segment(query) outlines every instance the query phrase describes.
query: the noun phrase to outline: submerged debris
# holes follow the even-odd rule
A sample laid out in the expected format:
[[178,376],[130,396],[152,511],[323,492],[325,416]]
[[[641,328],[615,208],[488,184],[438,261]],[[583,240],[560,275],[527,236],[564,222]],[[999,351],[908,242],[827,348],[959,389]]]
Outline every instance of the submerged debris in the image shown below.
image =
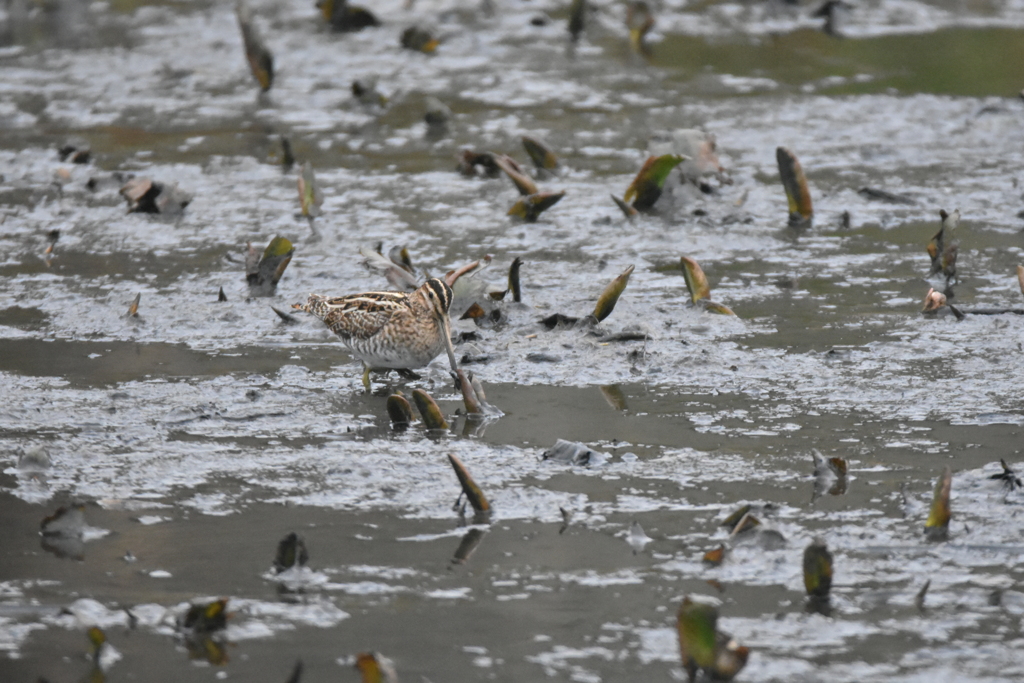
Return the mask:
[[291,568],[305,566],[309,558],[308,552],[303,539],[294,532],[291,532],[279,542],[273,565],[275,573],[281,573]]
[[828,550],[824,540],[816,537],[811,544],[805,549],[803,556],[803,578],[806,591],[808,596],[820,600],[827,600],[831,589],[833,574],[833,556]]
[[280,142],[282,150],[281,155],[281,166],[286,171],[290,171],[295,162],[295,159],[289,139],[286,136],[280,135]]
[[954,233],[959,224],[961,216],[958,208],[952,214],[940,209],[941,225],[939,231],[934,235],[927,246],[927,251],[931,259],[930,275],[942,274],[946,279],[946,294],[952,296],[950,281],[956,278],[956,264],[959,245],[959,241],[954,239]]
[[577,41],[580,34],[585,28],[585,16],[587,9],[587,5],[586,0],[572,0],[570,6],[568,23],[567,27],[573,42]]
[[864,186],[858,190],[858,194],[870,200],[882,201],[890,203],[911,205],[916,204],[915,200],[909,196],[892,193],[882,189]]
[[725,527],[729,530],[730,534],[735,530],[739,522],[752,511],[752,505],[748,504],[745,504],[725,518],[718,526]]
[[218,303],[223,302],[227,302],[228,300],[224,291],[223,287],[222,285],[219,289],[218,296]]
[[600,466],[606,463],[609,458],[608,454],[596,451],[581,443],[558,439],[553,447],[545,451],[542,455],[542,460],[577,466]]
[[847,472],[848,466],[846,460],[838,457],[826,458],[816,449],[812,449],[812,456],[815,480],[812,502],[822,495],[827,492],[831,495],[841,495],[847,492]]
[[946,307],[960,321],[966,316],[959,308],[949,303],[945,294],[930,288],[925,298],[922,309],[923,314],[932,316],[940,314]]
[[780,177],[788,199],[789,225],[795,227],[806,227],[810,225],[813,217],[812,202],[804,172],[800,163],[792,152],[787,147],[777,147],[776,154]]
[[427,96],[424,101],[424,120],[427,125],[427,133],[428,137],[439,138],[445,136],[448,132],[448,126],[453,116],[452,110],[447,105],[437,98],[433,96]]
[[531,160],[538,170],[547,171],[554,171],[558,166],[558,161],[557,157],[547,144],[536,138],[529,136],[522,136],[521,140],[525,149]]
[[671,174],[679,176],[679,182],[691,184],[705,193],[713,192],[712,188],[703,181],[707,176],[716,176],[721,184],[731,184],[717,155],[717,140],[715,135],[699,129],[679,129],[657,133],[648,140],[648,152],[652,155],[677,154],[686,158]]
[[[659,156],[652,156],[647,159],[625,193],[623,199],[623,203],[628,204],[632,201],[631,208],[637,211],[644,212],[651,211],[657,201],[661,196],[667,179],[672,170],[687,158],[678,154],[666,154]],[[625,214],[630,217],[629,212]]]
[[404,30],[401,37],[401,46],[404,48],[429,54],[433,53],[441,42],[434,37],[430,31],[417,26],[413,26]]
[[129,207],[129,213],[157,213],[169,215],[180,214],[192,200],[192,195],[178,188],[176,184],[168,185],[145,178],[132,178],[121,187],[120,193],[127,200]]
[[925,601],[928,590],[929,590],[931,582],[929,578],[915,596],[915,605],[917,609],[923,611],[925,608]]
[[643,528],[638,521],[634,520],[631,525],[627,535],[627,541],[633,550],[633,554],[635,555],[643,551],[647,544],[653,541],[645,532]]
[[925,525],[925,534],[928,540],[940,541],[948,539],[948,526],[951,518],[950,501],[952,473],[948,465],[936,482],[930,513]]
[[464,149],[456,156],[457,164],[457,169],[462,175],[469,176],[474,176],[481,172],[488,177],[496,177],[502,172],[495,160],[496,155],[491,152],[480,152],[468,149]]
[[253,75],[264,93],[271,88],[274,76],[273,57],[252,22],[252,15],[251,10],[245,0],[238,0],[236,7],[236,15],[242,35],[246,57]]
[[509,211],[507,215],[519,218],[527,222],[536,222],[540,215],[542,213],[556,204],[566,195],[564,190],[556,193],[544,192],[539,192],[522,198],[517,201]]
[[521,257],[516,257],[510,266],[508,276],[508,291],[512,293],[514,303],[521,303],[522,299],[522,295],[520,281],[520,269],[523,263]]
[[179,623],[179,628],[189,630],[194,634],[209,634],[226,628],[228,616],[227,610],[228,598],[223,598],[207,603],[192,604]]
[[91,159],[91,151],[88,143],[82,140],[74,140],[66,143],[58,149],[58,155],[61,162],[69,161],[74,164],[88,164]]
[[677,632],[682,664],[690,683],[695,683],[698,679],[698,673],[702,671],[711,680],[728,681],[733,679],[744,667],[749,656],[749,649],[741,646],[727,635],[717,630],[718,610],[713,605],[694,601],[686,595],[677,614]]
[[247,243],[246,266],[246,279],[250,289],[250,295],[256,297],[265,297],[274,295],[276,287],[289,263],[294,252],[294,248],[289,240],[278,236],[271,240],[261,256],[251,243]]
[[1001,480],[1009,491],[1024,487],[1024,484],[1013,469],[1006,463],[1005,459],[999,459],[1004,472],[992,475],[989,478],[993,480]]
[[823,32],[834,37],[842,37],[839,28],[841,21],[847,10],[852,9],[854,6],[842,0],[825,0],[810,16],[814,18],[824,18]]
[[84,514],[85,504],[73,504],[68,506],[61,506],[51,515],[44,518],[40,525],[41,536],[53,538],[82,538],[86,525]]
[[349,5],[347,0],[318,0],[316,6],[321,12],[324,19],[330,26],[332,30],[339,32],[355,32],[366,28],[380,26],[381,22],[373,13],[363,7]]
[[377,90],[375,79],[354,79],[351,84],[351,90],[354,97],[363,105],[379,107],[385,107],[388,102],[388,98]]
[[563,534],[572,523],[573,515],[572,511],[560,506],[559,511],[562,519],[562,523],[559,530],[559,535]]

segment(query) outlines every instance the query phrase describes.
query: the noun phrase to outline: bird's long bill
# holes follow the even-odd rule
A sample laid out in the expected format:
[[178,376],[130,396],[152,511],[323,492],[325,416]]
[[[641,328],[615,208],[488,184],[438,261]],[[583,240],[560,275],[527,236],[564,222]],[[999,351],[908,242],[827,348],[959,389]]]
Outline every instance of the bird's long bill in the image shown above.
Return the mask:
[[453,345],[451,339],[451,331],[449,318],[447,314],[442,313],[440,319],[445,346],[449,361],[451,366],[452,372],[458,373],[458,366],[455,357]]

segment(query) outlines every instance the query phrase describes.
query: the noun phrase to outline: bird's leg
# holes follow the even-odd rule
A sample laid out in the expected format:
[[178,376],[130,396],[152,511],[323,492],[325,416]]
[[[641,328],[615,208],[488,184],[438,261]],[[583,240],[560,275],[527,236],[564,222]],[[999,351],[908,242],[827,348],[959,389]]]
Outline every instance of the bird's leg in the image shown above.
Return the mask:
[[370,370],[370,366],[364,362],[364,370],[362,378],[362,382],[365,390],[367,394],[371,393]]

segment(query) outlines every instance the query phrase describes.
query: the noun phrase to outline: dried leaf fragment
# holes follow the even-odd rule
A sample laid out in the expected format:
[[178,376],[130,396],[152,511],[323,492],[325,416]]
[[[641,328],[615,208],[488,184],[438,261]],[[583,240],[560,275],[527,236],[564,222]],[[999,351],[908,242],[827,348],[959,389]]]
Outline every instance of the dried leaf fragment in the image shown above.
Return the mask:
[[707,551],[703,556],[703,562],[714,567],[721,565],[724,561],[726,554],[726,549],[724,544],[720,544],[717,548]]
[[661,196],[665,182],[672,170],[687,158],[677,154],[667,154],[659,156],[652,156],[647,159],[625,193],[623,199],[627,203],[632,202],[632,207],[638,211],[649,211]]
[[749,504],[745,504],[731,514],[721,522],[719,526],[727,527],[731,533],[740,521],[742,519],[752,510],[752,506]]
[[524,148],[536,167],[541,170],[552,171],[558,167],[558,161],[557,157],[551,149],[543,142],[531,136],[522,136],[522,141]]
[[536,222],[540,215],[542,213],[556,204],[565,196],[565,190],[557,193],[539,192],[523,197],[517,201],[509,211],[507,215],[517,217],[527,222]]
[[632,206],[613,194],[611,197],[615,203],[625,216],[627,219],[632,220],[638,216],[639,212]]
[[537,194],[539,191],[533,179],[529,177],[518,163],[513,159],[506,155],[494,155],[493,160],[496,166],[507,175],[514,184],[521,195],[528,196]]
[[130,305],[127,314],[130,317],[138,317],[138,310],[141,298],[141,293],[138,293]]

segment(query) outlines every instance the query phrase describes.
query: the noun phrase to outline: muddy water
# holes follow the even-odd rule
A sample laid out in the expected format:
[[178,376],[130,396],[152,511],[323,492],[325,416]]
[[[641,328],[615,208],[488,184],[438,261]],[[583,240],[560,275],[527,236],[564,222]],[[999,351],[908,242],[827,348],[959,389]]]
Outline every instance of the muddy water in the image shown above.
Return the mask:
[[[66,681],[89,676],[87,627],[103,626],[110,646],[102,663],[106,680],[286,680],[298,658],[308,680],[358,680],[353,655],[375,649],[394,659],[402,680],[682,680],[673,616],[683,594],[718,602],[722,628],[753,650],[741,681],[1022,680],[1024,547],[1021,494],[988,477],[1022,461],[1024,315],[921,318],[929,262],[923,247],[938,228],[938,208],[963,212],[956,302],[965,309],[1024,307],[1013,272],[1022,255],[1020,132],[1024,12],[1016,3],[870,2],[850,11],[839,38],[823,35],[809,10],[769,4],[663,2],[647,59],[630,51],[622,4],[596,2],[580,44],[566,40],[566,6],[553,2],[446,3],[374,4],[385,25],[355,35],[330,34],[307,2],[255,3],[256,23],[276,57],[277,77],[269,94],[256,95],[230,3],[10,3],[0,30],[0,510],[0,679]],[[440,359],[409,385],[429,389],[453,420],[449,434],[391,430],[383,399],[398,377],[376,377],[372,396],[362,393],[359,368],[315,320],[284,324],[275,313],[312,291],[339,294],[382,288],[383,278],[362,266],[358,248],[405,244],[423,272],[439,273],[490,253],[494,261],[478,277],[499,285],[513,257],[523,258],[524,303],[504,302],[499,326],[454,325],[475,337],[457,346],[505,416],[486,424],[467,423]],[[626,223],[607,195],[625,191],[655,134],[691,126],[714,132],[730,181],[709,195],[677,187],[654,214]],[[506,179],[463,178],[452,170],[459,147],[502,150],[524,161],[519,135],[544,137],[562,157],[563,172],[539,184],[568,194],[536,224],[513,223],[504,215],[517,196]],[[244,243],[265,244],[276,234],[292,239],[297,253],[272,299],[249,299],[242,272]],[[128,173],[177,184],[195,197],[180,217],[128,214],[117,190]],[[790,230],[773,152],[781,144],[795,151],[807,172],[817,213],[811,230]],[[801,551],[817,535],[836,555],[831,614],[806,611],[801,576]],[[593,331],[544,329],[536,321],[555,312],[584,316],[606,282],[632,263],[637,268],[614,313]],[[229,597],[230,625],[216,644],[190,648],[173,626],[193,600]],[[747,502],[786,544],[737,543],[717,569],[700,560],[727,537],[718,522]],[[281,134],[314,166],[326,199],[313,227],[298,214],[294,172],[279,168]],[[460,456],[494,503],[490,525],[460,518],[448,452]],[[945,465],[954,469],[950,541],[927,543],[921,534],[933,483]],[[717,300],[739,313],[732,319],[689,309],[678,256],[700,260]],[[40,519],[72,501],[86,504],[83,542],[57,547],[39,536]],[[310,549],[310,570],[284,585],[269,572],[278,539],[299,532]],[[560,438],[583,442],[610,457],[592,468],[544,462],[540,455]],[[851,475],[844,493],[814,486],[810,449],[848,459]],[[431,57],[399,49],[399,33],[414,22],[433,27],[443,44]],[[441,98],[454,112],[446,134],[431,136],[422,120],[426,96]],[[364,106],[350,96],[353,78],[376,78],[387,106]],[[55,150],[77,137],[93,149],[89,165],[61,163]],[[903,203],[874,201],[857,192],[866,185],[901,195]],[[651,540],[639,548],[626,542],[634,520]],[[124,314],[140,292],[139,318]],[[931,580],[923,610],[914,595]],[[47,256],[48,231],[62,236]]]

